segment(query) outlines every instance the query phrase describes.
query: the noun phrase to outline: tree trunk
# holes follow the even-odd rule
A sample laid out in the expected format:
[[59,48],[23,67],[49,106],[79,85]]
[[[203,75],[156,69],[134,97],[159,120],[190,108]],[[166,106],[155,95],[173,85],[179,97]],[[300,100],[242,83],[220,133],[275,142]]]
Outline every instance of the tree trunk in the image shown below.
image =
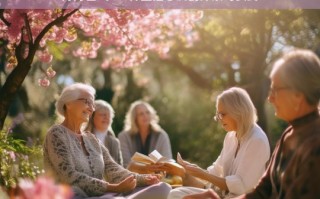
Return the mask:
[[19,62],[17,66],[14,69],[9,75],[0,91],[0,130],[2,130],[3,129],[5,120],[8,113],[9,107],[16,95],[24,80],[31,68],[31,65],[32,61],[28,61],[24,60],[23,62]]
[[112,103],[111,102],[113,98],[115,93],[114,92],[112,86],[112,79],[111,77],[112,73],[112,69],[110,68],[108,69],[103,70],[104,82],[104,83],[103,87],[96,90],[96,99],[102,99],[110,103]]

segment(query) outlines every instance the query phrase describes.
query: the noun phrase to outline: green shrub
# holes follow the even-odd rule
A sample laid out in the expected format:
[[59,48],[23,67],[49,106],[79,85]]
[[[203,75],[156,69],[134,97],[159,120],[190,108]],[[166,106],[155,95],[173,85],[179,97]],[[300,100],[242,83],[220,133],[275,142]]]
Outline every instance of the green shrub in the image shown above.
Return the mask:
[[1,130],[0,133],[0,186],[7,188],[15,187],[17,183],[19,178],[24,178],[35,179],[38,175],[43,173],[42,166],[42,148],[40,145],[30,146],[32,147],[27,146],[25,141],[13,138],[10,132],[5,130]]

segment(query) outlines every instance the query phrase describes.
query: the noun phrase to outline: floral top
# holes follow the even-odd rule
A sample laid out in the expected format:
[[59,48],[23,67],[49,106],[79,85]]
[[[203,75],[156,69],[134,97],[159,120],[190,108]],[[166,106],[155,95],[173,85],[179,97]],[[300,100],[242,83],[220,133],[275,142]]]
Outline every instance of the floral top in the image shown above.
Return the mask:
[[267,170],[256,189],[251,193],[241,197],[242,198],[263,199],[267,198],[288,199],[299,199],[306,198],[311,199],[320,197],[320,173],[319,169],[320,161],[320,120],[319,113],[316,111],[303,117],[290,122],[291,126],[285,131],[275,149]]
[[114,161],[111,157],[108,151],[97,139],[92,133],[81,133],[86,151],[82,148],[80,140],[77,135],[67,128],[61,125],[55,125],[49,129],[44,142],[44,166],[47,172],[55,177],[58,182],[71,185],[76,195],[84,197],[101,195],[107,192],[107,181],[111,183],[117,183],[130,175],[136,175],[138,185],[143,185],[143,175],[137,175],[125,169]]

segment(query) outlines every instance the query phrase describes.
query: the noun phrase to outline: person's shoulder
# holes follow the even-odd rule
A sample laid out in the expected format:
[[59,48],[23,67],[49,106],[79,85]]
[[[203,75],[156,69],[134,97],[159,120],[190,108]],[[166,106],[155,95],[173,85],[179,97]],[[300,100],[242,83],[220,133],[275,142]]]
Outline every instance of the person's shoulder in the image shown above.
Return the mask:
[[268,138],[266,134],[262,129],[261,127],[260,127],[256,124],[255,124],[251,131],[251,133],[249,137],[247,138],[247,142],[253,144],[259,145],[263,144],[268,147],[269,147],[269,142]]
[[251,138],[256,139],[268,139],[266,133],[264,131],[259,125],[255,124],[252,129],[252,131]]
[[130,131],[125,130],[121,131],[118,135],[119,136],[129,135],[131,133],[129,132]]
[[156,135],[158,136],[156,137],[160,137],[164,139],[169,139],[169,135],[168,134],[165,130],[161,129],[157,129],[159,130],[154,131],[156,130],[151,131]]
[[48,129],[47,134],[47,135],[52,134],[59,134],[64,133],[64,128],[63,126],[59,124],[56,124],[52,126]]
[[119,137],[117,138],[121,140],[124,139],[128,139],[132,134],[131,135],[130,131],[126,130],[124,130],[120,132],[117,137]]
[[296,150],[295,155],[299,157],[298,159],[302,162],[316,161],[319,162],[320,160],[320,152],[319,154],[320,148],[320,134],[314,134],[312,135],[303,141]]
[[163,134],[167,134],[167,133],[164,129],[160,128],[156,130],[153,131],[156,133]]
[[234,131],[230,131],[226,133],[225,139],[231,139],[236,138],[236,132]]
[[116,144],[120,143],[119,138],[114,135],[110,136],[106,139],[110,139],[111,142],[116,143],[118,143]]
[[314,133],[313,135],[312,133],[310,137],[309,135],[309,137],[305,139],[303,143],[301,143],[301,147],[306,148],[313,150],[315,149],[320,151],[320,133]]
[[96,135],[88,131],[85,131],[85,133],[83,135],[91,139],[97,139]]
[[227,144],[232,143],[236,141],[237,140],[236,133],[235,131],[230,131],[228,132],[227,132],[224,138],[224,145],[229,145]]

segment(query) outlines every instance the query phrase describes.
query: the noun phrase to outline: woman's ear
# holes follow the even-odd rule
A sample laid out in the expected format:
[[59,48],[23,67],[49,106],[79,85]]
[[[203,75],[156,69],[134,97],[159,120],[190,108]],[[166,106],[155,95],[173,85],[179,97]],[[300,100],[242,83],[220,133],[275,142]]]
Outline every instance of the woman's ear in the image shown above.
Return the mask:
[[295,93],[294,91],[293,99],[292,99],[294,102],[294,110],[298,112],[301,108],[302,107],[303,107],[306,102],[306,99],[303,93],[298,91],[296,91]]
[[66,102],[64,105],[64,109],[65,111],[69,109],[71,104],[71,102]]

